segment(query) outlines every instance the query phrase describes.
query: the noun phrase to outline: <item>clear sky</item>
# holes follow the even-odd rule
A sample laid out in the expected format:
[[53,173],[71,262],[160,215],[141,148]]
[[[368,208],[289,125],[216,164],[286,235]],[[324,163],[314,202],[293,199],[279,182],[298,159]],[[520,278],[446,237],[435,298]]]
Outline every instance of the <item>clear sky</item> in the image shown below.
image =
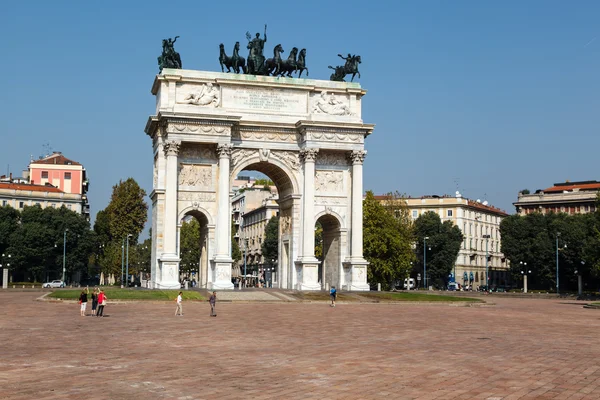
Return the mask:
[[398,190],[409,195],[452,194],[458,189],[468,198],[485,200],[512,213],[518,190],[545,188],[559,181],[600,179],[598,151],[600,143],[600,2],[596,1],[314,1],[101,1],[50,1],[11,1],[3,5],[0,34],[5,43],[1,65],[2,87],[0,94],[0,175],[8,168],[15,174],[26,168],[30,157],[42,155],[44,143],[85,165],[89,175],[92,216],[107,205],[114,183],[133,176],[149,194],[152,184],[152,144],[143,131],[148,116],[154,112],[155,98],[150,94],[163,38],[181,36],[175,44],[185,68],[218,71],[218,44],[224,42],[229,52],[236,40],[244,44],[246,31],[261,32],[268,23],[267,55],[275,44],[306,49],[310,78],[329,79],[328,65],[340,63],[336,53],[361,54],[361,85],[369,92],[363,99],[363,121],[376,124],[376,129],[366,142],[364,188],[379,193]]

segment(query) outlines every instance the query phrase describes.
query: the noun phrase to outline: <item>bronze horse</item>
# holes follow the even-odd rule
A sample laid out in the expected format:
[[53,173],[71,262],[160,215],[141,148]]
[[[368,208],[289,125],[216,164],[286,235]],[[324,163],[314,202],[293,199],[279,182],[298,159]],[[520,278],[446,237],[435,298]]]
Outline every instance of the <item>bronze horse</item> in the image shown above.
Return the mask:
[[226,67],[228,71],[226,72],[231,72],[231,67],[235,73],[240,73],[240,69],[246,74],[247,70],[245,58],[239,56],[239,51],[240,45],[237,41],[234,48],[232,57],[227,56],[224,49],[224,43],[219,45],[220,49],[220,53],[219,60],[223,73],[224,71],[224,67]]
[[296,71],[297,67],[297,63],[296,59],[298,52],[298,48],[293,47],[287,59],[287,60],[281,62],[280,72],[280,76],[285,76],[287,73],[287,77],[292,77],[292,73]]
[[330,80],[335,81],[345,81],[345,75],[352,74],[351,82],[357,74],[360,79],[360,73],[357,65],[361,63],[361,55],[355,56],[357,55],[352,56],[348,55],[347,59],[338,54],[338,56],[346,60],[345,66],[338,66],[336,67],[328,66],[328,68],[334,70],[330,77]]
[[268,74],[272,74],[273,76],[277,76],[280,72],[282,61],[280,54],[284,52],[284,50],[281,44],[279,44],[273,49],[274,57],[266,60],[266,69],[268,72]]
[[299,78],[300,78],[303,71],[305,70],[306,72],[306,76],[308,76],[308,68],[307,68],[305,63],[306,53],[306,49],[304,48],[300,51],[296,64],[296,69],[299,73],[298,79]]

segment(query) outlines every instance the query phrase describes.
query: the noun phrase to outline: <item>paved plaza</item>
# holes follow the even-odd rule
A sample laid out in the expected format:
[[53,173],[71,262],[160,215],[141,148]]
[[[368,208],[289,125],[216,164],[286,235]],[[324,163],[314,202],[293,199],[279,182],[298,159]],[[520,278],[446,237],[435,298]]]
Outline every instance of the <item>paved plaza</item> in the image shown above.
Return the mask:
[[333,399],[600,399],[600,310],[583,309],[581,302],[562,300],[517,299],[490,297],[493,306],[463,307],[440,304],[340,304],[333,309],[324,303],[224,302],[218,305],[218,317],[210,319],[208,303],[184,303],[184,317],[174,317],[175,303],[147,302],[108,304],[106,318],[80,317],[77,303],[46,302],[34,301],[41,293],[0,291],[0,398],[17,399]]

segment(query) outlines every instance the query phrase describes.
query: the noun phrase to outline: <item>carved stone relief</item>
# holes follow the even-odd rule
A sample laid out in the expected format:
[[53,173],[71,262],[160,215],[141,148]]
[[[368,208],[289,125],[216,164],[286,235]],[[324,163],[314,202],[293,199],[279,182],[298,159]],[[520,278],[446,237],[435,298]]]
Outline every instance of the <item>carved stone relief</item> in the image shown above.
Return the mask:
[[291,209],[287,209],[289,210],[282,210],[281,215],[280,222],[281,220],[281,228],[282,234],[290,234],[292,230],[292,222]]
[[363,140],[364,136],[363,134],[351,133],[345,133],[327,132],[329,131],[322,132],[318,132],[314,131],[309,134],[312,139],[323,141],[348,142],[352,142],[359,143]]
[[210,147],[194,145],[186,144],[180,152],[180,159],[195,161],[202,160],[213,161],[217,160],[214,148]]
[[200,86],[181,98],[177,103],[182,104],[187,104],[199,106],[204,106],[219,107],[220,101],[220,91],[218,85],[214,85],[210,82]]
[[198,189],[208,189],[212,188],[212,167],[205,165],[198,165],[180,164],[179,181],[179,185],[182,186],[192,187]]
[[314,97],[313,106],[312,104],[311,112],[317,114],[323,114],[339,116],[349,116],[354,115],[350,109],[349,104],[345,101],[340,100],[340,97],[333,94],[328,95],[326,91],[322,91],[319,96]]
[[240,131],[240,138],[244,140],[270,141],[273,142],[283,142],[296,143],[301,139],[301,135],[297,133],[293,132],[280,132],[246,131]]
[[154,161],[153,174],[153,187],[156,188],[158,184],[158,161],[155,157]]
[[212,202],[216,201],[216,194],[213,192],[194,192],[178,191],[178,200],[181,201],[204,202]]
[[299,155],[297,152],[287,151],[272,151],[271,156],[276,159],[283,163],[291,169],[296,171],[299,170],[300,164],[299,159]]
[[347,166],[348,162],[346,157],[344,153],[334,152],[320,152],[317,157],[316,164],[318,165],[341,166]]
[[258,150],[250,150],[246,149],[234,148],[231,155],[231,163],[230,168],[233,169],[239,165],[241,161],[252,158],[258,156]]
[[204,125],[194,124],[178,123],[174,122],[169,125],[173,132],[180,133],[187,133],[191,134],[195,133],[202,134],[208,134],[226,136],[230,134],[230,128],[225,126],[208,124]]
[[317,170],[315,174],[315,192],[320,193],[343,192],[343,172],[341,171]]

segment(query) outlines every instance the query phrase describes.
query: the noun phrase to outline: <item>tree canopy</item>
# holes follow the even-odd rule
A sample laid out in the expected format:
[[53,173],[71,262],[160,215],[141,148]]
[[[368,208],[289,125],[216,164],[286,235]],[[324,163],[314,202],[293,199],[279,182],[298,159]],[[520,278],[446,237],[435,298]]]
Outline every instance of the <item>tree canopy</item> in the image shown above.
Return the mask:
[[368,191],[363,202],[363,255],[369,263],[368,274],[368,282],[373,283],[381,283],[384,288],[393,288],[395,281],[407,278],[411,268],[411,263],[414,259],[414,254],[411,247],[413,237],[411,224],[408,215],[408,210],[404,201],[396,195],[391,195],[385,206],[378,202],[371,191]]
[[[449,276],[453,271],[463,238],[461,230],[450,221],[446,221],[442,222],[438,214],[432,211],[421,214],[415,221],[416,255],[419,261],[416,272],[423,273],[425,257],[424,252],[424,244],[426,244],[426,254],[427,284],[442,288],[446,286]],[[427,236],[428,240],[424,241]]]
[[265,265],[269,265],[272,266],[272,260],[278,260],[279,230],[279,217],[275,215],[270,219],[265,228],[265,238],[261,246],[261,250]]

